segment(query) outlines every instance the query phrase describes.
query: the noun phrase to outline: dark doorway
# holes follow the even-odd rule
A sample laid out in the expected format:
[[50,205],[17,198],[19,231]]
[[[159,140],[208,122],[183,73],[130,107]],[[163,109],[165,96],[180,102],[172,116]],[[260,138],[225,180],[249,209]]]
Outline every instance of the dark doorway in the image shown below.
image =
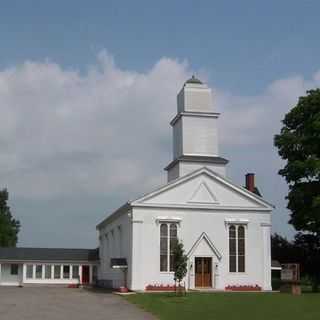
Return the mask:
[[195,287],[199,287],[206,288],[212,287],[212,259],[207,257],[196,257],[195,260]]
[[83,265],[82,268],[82,283],[85,284],[89,284],[90,280],[90,267],[87,265]]

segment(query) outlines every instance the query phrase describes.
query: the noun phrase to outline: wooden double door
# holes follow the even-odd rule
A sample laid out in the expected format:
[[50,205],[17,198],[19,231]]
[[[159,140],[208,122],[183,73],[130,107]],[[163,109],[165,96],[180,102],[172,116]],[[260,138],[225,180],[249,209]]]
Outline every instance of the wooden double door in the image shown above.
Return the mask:
[[195,260],[195,287],[206,288],[212,287],[212,258],[208,257],[196,257]]

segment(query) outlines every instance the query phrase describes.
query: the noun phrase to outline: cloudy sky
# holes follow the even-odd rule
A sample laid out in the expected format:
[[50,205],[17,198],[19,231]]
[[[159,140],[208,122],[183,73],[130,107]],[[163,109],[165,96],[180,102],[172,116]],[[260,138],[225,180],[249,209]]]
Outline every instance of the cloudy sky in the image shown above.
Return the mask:
[[91,247],[97,245],[95,225],[124,202],[164,183],[166,178],[163,168],[171,161],[171,129],[168,123],[176,113],[176,94],[188,77],[194,73],[212,88],[217,111],[221,113],[219,127],[221,155],[230,159],[228,174],[236,183],[243,184],[245,172],[255,172],[257,184],[266,199],[277,206],[273,214],[273,231],[291,237],[294,231],[287,223],[288,215],[284,198],[287,191],[286,183],[276,173],[283,164],[273,146],[273,137],[280,129],[284,115],[308,89],[320,86],[320,54],[318,13],[320,9],[320,2],[314,1],[195,1],[16,1],[1,1],[0,18],[0,188],[9,188],[11,209],[22,225],[19,241],[20,246]]

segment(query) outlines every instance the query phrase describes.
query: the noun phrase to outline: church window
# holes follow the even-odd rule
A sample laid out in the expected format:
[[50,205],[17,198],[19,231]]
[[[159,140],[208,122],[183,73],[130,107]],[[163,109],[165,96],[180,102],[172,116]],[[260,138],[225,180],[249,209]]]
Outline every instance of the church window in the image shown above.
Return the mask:
[[174,258],[173,251],[175,244],[176,246],[177,238],[177,225],[175,224],[170,224],[170,260],[169,258],[170,264],[170,271],[174,271]]
[[232,225],[232,226],[229,227],[229,271],[232,272],[236,272],[236,227]]
[[229,271],[232,272],[245,272],[245,227],[241,225],[239,226],[238,226],[233,225],[229,226]]
[[160,271],[167,271],[168,258],[167,254],[168,250],[168,225],[166,224],[161,224],[160,229]]
[[162,223],[160,226],[160,271],[163,272],[173,271],[174,270],[174,266],[173,249],[175,244],[177,240],[177,224],[175,223]]
[[238,229],[238,272],[245,272],[245,230],[244,226],[239,226]]

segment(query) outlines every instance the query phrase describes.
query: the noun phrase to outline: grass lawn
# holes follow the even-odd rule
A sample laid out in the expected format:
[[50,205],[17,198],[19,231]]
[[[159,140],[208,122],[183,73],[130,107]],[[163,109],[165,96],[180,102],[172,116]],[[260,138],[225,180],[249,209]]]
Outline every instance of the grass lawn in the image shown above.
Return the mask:
[[188,293],[186,297],[177,297],[172,293],[153,293],[146,294],[142,293],[140,294],[125,296],[127,300],[138,305],[162,319],[167,320],[175,319],[192,320],[212,319],[227,320],[254,320],[308,320],[315,320],[320,319],[320,294],[305,293],[300,296],[293,296],[288,294],[272,293]]

